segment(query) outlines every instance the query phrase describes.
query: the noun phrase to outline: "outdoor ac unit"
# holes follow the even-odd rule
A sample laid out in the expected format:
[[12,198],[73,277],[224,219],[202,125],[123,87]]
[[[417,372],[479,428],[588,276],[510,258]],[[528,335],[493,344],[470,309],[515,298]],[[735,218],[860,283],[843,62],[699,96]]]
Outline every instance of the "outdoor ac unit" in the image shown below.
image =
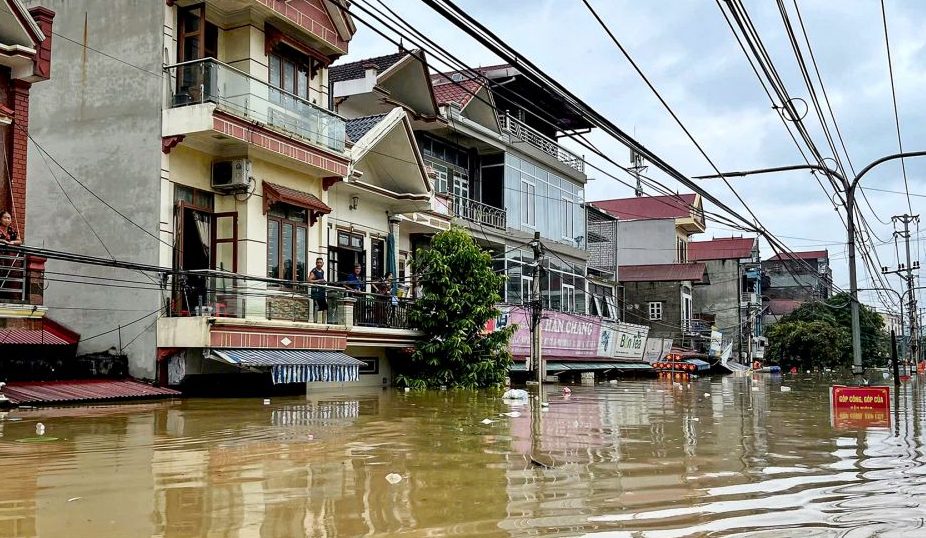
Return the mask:
[[228,161],[220,161],[213,163],[211,183],[213,189],[221,191],[230,191],[247,189],[251,176],[251,162],[246,159],[236,159]]

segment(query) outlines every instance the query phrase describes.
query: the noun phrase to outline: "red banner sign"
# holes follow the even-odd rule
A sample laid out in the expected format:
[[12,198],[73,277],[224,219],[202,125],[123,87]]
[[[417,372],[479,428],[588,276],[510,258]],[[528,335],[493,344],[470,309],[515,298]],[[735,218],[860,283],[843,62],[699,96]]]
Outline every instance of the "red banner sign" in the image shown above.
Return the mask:
[[890,388],[885,386],[871,387],[832,386],[830,395],[832,424],[835,428],[890,427]]

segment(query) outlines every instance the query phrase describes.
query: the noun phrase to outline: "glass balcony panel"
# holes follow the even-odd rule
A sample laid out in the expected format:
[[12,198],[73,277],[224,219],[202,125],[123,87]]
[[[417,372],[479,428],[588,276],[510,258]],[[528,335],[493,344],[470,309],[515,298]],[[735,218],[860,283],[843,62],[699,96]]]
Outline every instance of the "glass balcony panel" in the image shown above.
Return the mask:
[[216,108],[245,119],[258,122],[270,128],[310,143],[343,153],[345,146],[345,119],[304,99],[268,84],[232,67],[212,59],[204,59],[167,67],[171,92],[168,107],[173,108],[202,103],[214,103]]

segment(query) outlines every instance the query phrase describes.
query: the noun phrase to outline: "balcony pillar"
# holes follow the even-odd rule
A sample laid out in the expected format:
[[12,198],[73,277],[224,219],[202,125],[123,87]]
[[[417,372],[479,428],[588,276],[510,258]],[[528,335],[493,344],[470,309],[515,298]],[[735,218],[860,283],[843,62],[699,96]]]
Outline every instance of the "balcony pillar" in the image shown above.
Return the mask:
[[44,278],[46,258],[38,256],[30,256],[27,257],[25,270],[26,280],[24,285],[27,285],[26,298],[29,304],[34,305],[43,305],[44,295]]
[[338,299],[338,304],[342,317],[342,324],[348,328],[351,328],[354,324],[354,311],[357,300],[355,297],[345,296]]

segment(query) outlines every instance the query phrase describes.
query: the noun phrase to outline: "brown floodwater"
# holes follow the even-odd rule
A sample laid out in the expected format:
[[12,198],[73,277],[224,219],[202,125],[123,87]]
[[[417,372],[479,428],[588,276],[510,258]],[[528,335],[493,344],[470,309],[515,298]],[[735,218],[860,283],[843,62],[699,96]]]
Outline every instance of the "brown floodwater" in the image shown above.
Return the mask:
[[[0,536],[85,537],[114,536],[607,536],[926,536],[926,458],[923,446],[924,395],[922,378],[894,393],[889,426],[836,428],[831,420],[828,389],[833,379],[806,376],[701,379],[679,385],[659,380],[622,381],[615,385],[574,386],[566,399],[555,385],[545,386],[548,407],[510,404],[496,392],[427,392],[373,391],[272,399],[198,399],[158,403],[14,410],[0,415]],[[36,424],[44,424],[44,435],[37,435]]]

